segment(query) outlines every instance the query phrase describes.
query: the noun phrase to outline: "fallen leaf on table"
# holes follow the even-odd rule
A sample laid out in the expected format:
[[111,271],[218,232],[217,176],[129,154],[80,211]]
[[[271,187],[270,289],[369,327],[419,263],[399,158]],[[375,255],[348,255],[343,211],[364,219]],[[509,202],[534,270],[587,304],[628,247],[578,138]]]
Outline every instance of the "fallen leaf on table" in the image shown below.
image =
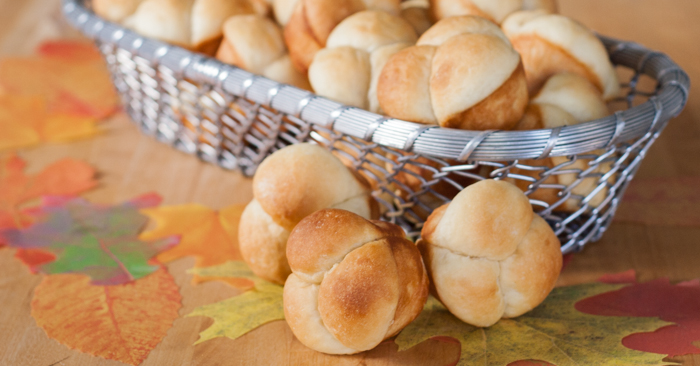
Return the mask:
[[618,289],[620,285],[592,284],[555,288],[543,303],[529,313],[514,319],[503,319],[489,328],[479,328],[465,324],[449,313],[443,305],[431,296],[423,311],[415,321],[402,331],[396,339],[400,351],[408,349],[428,339],[441,336],[457,339],[461,344],[461,354],[457,365],[507,365],[520,360],[541,360],[558,366],[581,365],[596,365],[600,366],[629,364],[640,365],[663,365],[662,359],[666,356],[626,349],[620,341],[629,334],[651,331],[670,324],[654,318],[613,317],[596,316],[582,313],[574,309],[574,304],[581,299]]
[[[638,333],[628,336],[622,340],[622,344],[629,348],[646,352],[667,354],[671,357],[688,354],[700,354],[700,348],[697,344],[700,340],[700,281],[696,280],[675,285],[671,284],[668,279],[659,279],[644,283],[636,283],[633,271],[630,285],[615,291],[602,294],[582,300],[576,304],[576,309],[587,314],[611,316],[657,317],[666,321],[676,323],[649,333]],[[622,273],[619,277],[630,279],[630,271]]]
[[30,96],[0,95],[0,128],[3,132],[0,136],[0,150],[12,149],[32,146],[44,142],[68,142],[74,140],[93,136],[99,132],[96,119],[92,117],[75,116],[64,114],[50,114],[47,110],[46,102],[42,97]]
[[193,269],[192,272],[204,276],[211,275],[223,277],[248,278],[256,284],[253,289],[242,294],[216,303],[202,306],[197,308],[186,317],[201,316],[213,318],[214,324],[200,333],[200,338],[194,345],[219,337],[224,337],[235,339],[269,322],[284,319],[283,302],[283,287],[262,280],[256,277],[244,262],[234,261],[213,268]]
[[621,222],[641,223],[647,225],[688,226],[700,226],[700,189],[700,177],[683,177],[679,178],[655,178],[651,179],[635,178],[630,185],[625,194],[623,200],[616,213],[615,220]]
[[[152,230],[146,231],[139,236],[141,240],[155,240],[173,236],[180,236],[180,241],[178,245],[157,255],[159,261],[166,263],[183,257],[192,256],[196,257],[195,268],[204,268],[242,259],[238,247],[238,224],[245,205],[233,205],[218,212],[202,205],[190,204],[191,205],[167,206],[145,209],[140,211],[156,222],[156,227]],[[253,285],[250,280],[227,276],[208,276],[204,279],[198,272],[194,272],[193,283],[200,283],[205,281],[220,280],[238,288],[249,288]]]
[[80,194],[96,186],[98,182],[95,178],[96,172],[94,168],[83,162],[71,159],[62,159],[48,166],[38,174],[28,175],[24,173],[27,164],[20,158],[13,155],[0,160],[0,230],[10,228],[22,228],[31,222],[31,218],[21,211],[21,205],[45,195],[67,196]]
[[90,278],[83,275],[75,274],[52,275],[45,277],[35,290],[31,311],[36,323],[52,338],[69,347],[89,354],[130,364],[137,365],[144,361],[150,352],[165,336],[177,317],[181,304],[181,297],[172,276],[163,267],[151,275],[128,284],[113,286],[98,286],[90,285]]
[[90,117],[96,119],[102,119],[115,112],[118,107],[118,99],[111,81],[108,70],[98,51],[92,44],[82,41],[59,40],[45,42],[38,48],[39,55],[30,57],[11,57],[0,59],[0,86],[9,94],[29,96],[39,96],[45,99],[48,105],[48,112],[53,115],[66,115],[76,117]]
[[158,266],[149,264],[150,260],[160,252],[176,244],[175,238],[169,238],[153,242],[144,242],[138,239],[138,234],[145,226],[148,219],[139,213],[140,209],[157,205],[160,201],[160,197],[154,194],[148,194],[117,206],[107,206],[92,204],[82,199],[70,198],[44,198],[44,204],[36,214],[34,223],[30,227],[22,229],[10,229],[0,232],[6,243],[15,248],[28,249],[38,249],[55,255],[55,261],[44,263],[31,269],[48,274],[71,273],[82,273],[90,276],[94,285],[114,285],[126,283],[146,276],[157,270]]

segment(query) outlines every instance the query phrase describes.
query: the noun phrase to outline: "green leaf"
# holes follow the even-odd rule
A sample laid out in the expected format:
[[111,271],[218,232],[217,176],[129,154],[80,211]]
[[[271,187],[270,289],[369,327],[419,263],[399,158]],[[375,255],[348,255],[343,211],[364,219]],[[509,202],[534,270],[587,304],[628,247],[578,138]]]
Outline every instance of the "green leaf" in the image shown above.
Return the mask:
[[591,365],[604,366],[611,365],[666,365],[662,361],[665,356],[626,349],[620,341],[629,334],[653,331],[670,323],[654,318],[593,316],[577,311],[573,306],[581,299],[618,289],[622,286],[596,283],[576,286],[555,288],[543,303],[531,312],[514,319],[503,319],[489,328],[479,328],[464,323],[455,317],[437,300],[430,297],[419,317],[399,334],[396,340],[399,350],[405,350],[433,337],[444,336],[455,338],[461,343],[461,355],[457,365],[504,366],[520,360],[542,360],[558,366]]
[[140,209],[157,205],[161,201],[159,196],[153,194],[142,196],[120,205],[108,206],[92,204],[82,199],[46,197],[42,207],[34,214],[36,222],[26,229],[10,229],[1,233],[3,238],[12,246],[17,248],[38,250],[53,254],[56,258],[54,262],[44,263],[34,267],[32,263],[28,263],[33,269],[47,274],[70,273],[82,273],[91,277],[91,283],[95,285],[118,285],[144,277],[156,271],[160,267],[149,264],[150,260],[160,252],[176,244],[176,237],[152,242],[145,242],[138,239],[138,235],[148,221],[147,217],[139,213]]

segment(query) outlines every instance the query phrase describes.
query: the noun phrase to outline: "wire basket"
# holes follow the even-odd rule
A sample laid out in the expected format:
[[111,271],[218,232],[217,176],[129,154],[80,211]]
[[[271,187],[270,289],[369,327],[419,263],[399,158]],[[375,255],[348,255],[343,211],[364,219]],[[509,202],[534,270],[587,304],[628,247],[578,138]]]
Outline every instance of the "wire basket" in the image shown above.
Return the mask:
[[104,56],[127,112],[145,133],[180,150],[227,169],[239,169],[249,177],[266,156],[288,145],[303,142],[315,142],[329,149],[370,181],[374,196],[383,208],[383,219],[401,225],[413,237],[418,236],[425,220],[432,210],[446,203],[467,185],[486,178],[509,180],[525,190],[536,212],[550,224],[561,241],[563,253],[577,251],[590,241],[598,240],[610,224],[626,188],[650,147],[670,120],[681,112],[687,101],[690,81],[686,73],[667,56],[632,43],[601,37],[613,62],[627,81],[623,83],[624,96],[616,101],[619,111],[606,118],[572,126],[532,131],[462,131],[424,125],[389,118],[335,102],[294,87],[282,84],[175,46],[144,37],[94,15],[85,0],[63,0],[63,11],[71,23],[96,42]]

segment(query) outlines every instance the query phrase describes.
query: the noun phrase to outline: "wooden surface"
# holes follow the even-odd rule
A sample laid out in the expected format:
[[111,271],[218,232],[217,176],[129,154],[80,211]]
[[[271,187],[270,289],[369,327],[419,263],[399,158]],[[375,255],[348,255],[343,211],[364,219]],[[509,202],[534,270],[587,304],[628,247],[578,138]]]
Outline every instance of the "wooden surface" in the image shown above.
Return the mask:
[[[54,145],[19,151],[19,155],[28,161],[33,172],[59,158],[71,157],[85,160],[100,170],[101,186],[86,195],[89,200],[107,203],[119,202],[149,191],[159,192],[165,199],[164,204],[199,203],[218,208],[231,204],[247,202],[252,197],[250,181],[237,173],[225,171],[203,163],[143,136],[121,114],[104,124],[104,133],[96,138],[67,145]],[[193,347],[199,332],[212,324],[209,319],[197,317],[178,319],[163,341],[142,365],[445,365],[455,360],[459,352],[457,345],[428,341],[409,351],[397,353],[394,343],[385,343],[372,351],[349,357],[333,357],[311,351],[296,341],[285,322],[275,322],[252,332],[235,341],[221,338]],[[664,276],[676,281],[700,278],[700,228],[683,228],[614,223],[601,241],[591,245],[573,259],[560,278],[561,285],[594,281],[602,274],[636,269],[642,282]],[[700,1],[696,0],[559,0],[562,13],[574,17],[601,33],[619,38],[633,40],[668,54],[688,71],[692,80],[700,83],[700,26],[696,20],[700,12]],[[42,277],[30,274],[13,256],[12,250],[2,249],[0,257],[0,365],[117,365],[121,364],[71,350],[46,336],[31,317],[29,306],[34,288]],[[700,93],[692,90],[689,105],[683,114],[672,122],[649,154],[639,173],[638,177],[671,177],[700,176]],[[0,0],[0,55],[29,53],[39,40],[60,34],[74,36],[60,21],[57,0]],[[196,307],[232,296],[236,291],[220,283],[207,283],[193,287],[185,270],[193,265],[193,259],[183,259],[170,265],[169,270],[175,276],[184,298],[180,314],[185,315]],[[700,365],[700,356],[677,358],[685,365]]]

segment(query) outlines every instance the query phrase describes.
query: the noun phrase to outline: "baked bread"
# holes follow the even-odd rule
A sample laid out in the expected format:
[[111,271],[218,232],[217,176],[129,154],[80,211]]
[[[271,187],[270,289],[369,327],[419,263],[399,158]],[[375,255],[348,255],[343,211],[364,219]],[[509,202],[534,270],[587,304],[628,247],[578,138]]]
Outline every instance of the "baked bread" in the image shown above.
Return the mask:
[[263,75],[273,80],[310,90],[308,79],[293,68],[285,47],[281,29],[271,19],[258,15],[239,15],[229,18],[223,25],[224,38],[218,51],[216,57],[223,62],[234,65],[250,72]]
[[[515,129],[526,130],[552,128],[576,124],[602,118],[610,114],[599,91],[585,78],[576,74],[565,73],[556,75],[550,78],[538,94],[533,98],[523,119]],[[560,203],[559,189],[540,187],[529,195],[530,199],[542,201],[550,205],[558,205],[554,211],[574,212],[579,209],[579,199],[568,199]],[[571,194],[586,197],[598,186],[598,180],[592,176],[581,181],[571,190]],[[556,184],[568,186],[579,180],[576,173],[552,174],[543,181],[543,185]],[[522,160],[522,164],[532,166],[543,166],[549,169],[571,161],[566,157],[551,157],[546,159],[536,160]],[[565,170],[569,171],[574,170],[585,171],[589,169],[591,160],[580,158],[566,166]],[[601,204],[607,195],[609,189],[603,188],[589,202],[589,206],[596,207]],[[540,172],[515,168],[510,173],[529,176],[537,180],[541,179]],[[529,188],[530,182],[518,179],[510,180],[526,193]],[[601,175],[610,170],[610,166],[602,164],[590,172]]]
[[467,15],[479,16],[499,24],[509,15],[517,11],[524,10],[543,10],[553,13],[557,11],[556,0],[431,0],[432,17],[437,21],[447,17]]
[[253,179],[253,189],[254,199],[243,212],[239,225],[239,246],[243,258],[257,276],[272,282],[283,284],[290,272],[286,257],[286,245],[289,234],[299,221],[316,211],[325,208],[341,208],[355,213],[366,218],[377,218],[377,205],[373,198],[366,182],[347,168],[329,152],[320,146],[309,144],[295,144],[277,151],[261,163]]
[[120,23],[127,17],[134,13],[143,0],[93,0],[92,2],[93,12],[111,22]]
[[377,96],[381,109],[391,117],[427,124],[435,124],[446,127],[472,130],[511,129],[521,119],[528,102],[528,96],[525,75],[520,57],[498,26],[484,18],[473,16],[462,16],[442,19],[420,37],[416,45],[402,50],[391,57],[384,67],[378,79]]
[[620,90],[618,78],[604,46],[594,33],[581,24],[567,17],[542,11],[523,11],[512,14],[504,21],[502,28],[516,49],[521,54],[528,82],[528,88],[531,94],[536,93],[539,89],[551,76],[564,72],[575,73],[587,78],[594,85],[599,89],[606,101],[618,96]]
[[[346,18],[355,13],[365,10],[379,10],[398,15],[400,0],[285,0],[289,2],[295,2],[291,16],[281,12],[278,18],[282,24],[287,19],[284,31],[285,41],[289,48],[292,61],[295,67],[301,72],[306,73],[316,53],[326,46],[328,38],[335,27]],[[278,0],[274,9],[282,8],[287,9],[291,8],[290,4],[282,5]]]
[[342,21],[333,31],[328,38],[326,47],[316,54],[309,68],[309,80],[315,93],[348,105],[380,113],[379,104],[376,98],[376,81],[387,60],[396,52],[415,43],[417,36],[412,26],[406,21],[398,16],[381,11],[366,10],[356,13]]
[[406,0],[401,3],[401,7],[400,16],[408,22],[414,29],[417,35],[420,36],[431,27],[434,23],[431,18],[430,11],[430,4],[428,0]]
[[284,286],[284,307],[285,317],[294,335],[309,348],[329,354],[352,354],[372,349],[384,340],[396,334],[418,316],[427,298],[428,292],[428,278],[418,250],[399,226],[379,221],[368,221],[348,211],[333,209],[317,211],[301,221],[290,235],[287,248],[287,255],[293,272]]
[[541,303],[553,288],[562,267],[562,258],[559,241],[549,225],[540,217],[534,214],[528,198],[517,188],[511,184],[503,181],[485,180],[465,188],[452,202],[434,211],[425,224],[418,245],[429,273],[436,297],[442,302],[451,313],[466,323],[481,327],[491,326],[500,319],[517,317],[531,310]]
[[255,10],[247,0],[143,0],[131,15],[123,19],[123,24],[142,35],[175,44],[181,47],[212,55],[216,52],[222,37],[222,26],[225,20],[231,16],[243,14],[252,14]]

